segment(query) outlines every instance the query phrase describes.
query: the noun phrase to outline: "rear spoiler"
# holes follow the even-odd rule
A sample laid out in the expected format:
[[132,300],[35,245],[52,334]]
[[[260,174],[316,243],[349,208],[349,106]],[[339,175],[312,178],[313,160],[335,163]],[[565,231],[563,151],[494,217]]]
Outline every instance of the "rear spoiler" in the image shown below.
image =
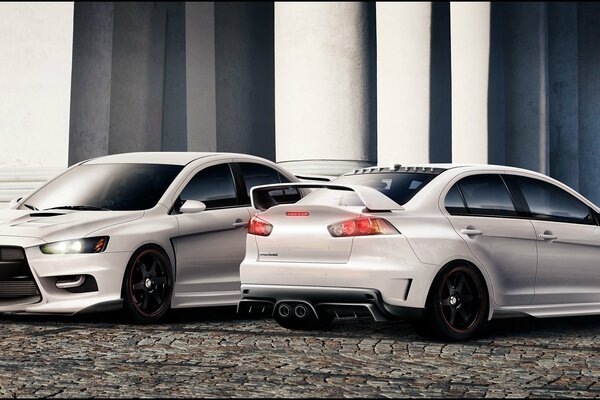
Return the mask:
[[314,189],[323,188],[337,190],[354,191],[365,205],[368,210],[373,211],[382,211],[403,210],[404,208],[377,190],[370,187],[359,185],[347,185],[324,183],[310,183],[288,183],[264,185],[253,187],[250,192],[251,201],[254,208],[263,211],[279,204],[270,196],[269,192],[276,190],[283,190],[291,188],[308,189]]

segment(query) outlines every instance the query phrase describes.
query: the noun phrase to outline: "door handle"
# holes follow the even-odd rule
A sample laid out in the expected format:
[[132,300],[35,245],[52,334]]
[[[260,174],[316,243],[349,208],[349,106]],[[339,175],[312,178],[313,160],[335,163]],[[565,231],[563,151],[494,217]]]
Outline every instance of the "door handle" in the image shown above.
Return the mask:
[[547,240],[554,240],[558,238],[556,235],[555,235],[550,231],[546,231],[542,234],[537,235],[540,239]]
[[461,230],[460,233],[465,234],[469,236],[473,236],[482,235],[483,232],[479,230],[470,228],[466,228]]
[[234,221],[233,226],[235,228],[245,227],[248,225],[248,221],[243,220],[239,218]]

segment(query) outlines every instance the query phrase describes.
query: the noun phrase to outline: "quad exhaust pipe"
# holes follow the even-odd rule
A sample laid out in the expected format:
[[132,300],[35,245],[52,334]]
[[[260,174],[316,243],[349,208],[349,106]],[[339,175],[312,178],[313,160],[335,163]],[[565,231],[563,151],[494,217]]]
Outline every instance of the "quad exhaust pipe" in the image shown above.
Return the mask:
[[291,312],[291,307],[286,303],[282,303],[284,304],[280,304],[277,311],[280,316],[284,318],[286,318],[290,316]]
[[305,318],[308,314],[308,308],[303,304],[299,304],[295,306],[294,311],[295,316],[301,319]]
[[299,319],[307,318],[311,315],[311,311],[308,305],[303,303],[291,303],[285,302],[279,304],[276,311],[278,315],[284,318],[287,318],[293,315],[294,316]]

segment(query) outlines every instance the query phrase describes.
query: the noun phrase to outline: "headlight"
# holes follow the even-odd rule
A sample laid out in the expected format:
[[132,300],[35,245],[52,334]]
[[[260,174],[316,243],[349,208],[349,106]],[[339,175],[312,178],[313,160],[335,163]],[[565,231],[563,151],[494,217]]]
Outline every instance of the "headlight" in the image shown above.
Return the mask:
[[62,241],[45,244],[40,246],[40,250],[45,254],[69,254],[92,253],[99,253],[104,251],[107,245],[109,237],[98,237],[78,239],[74,240]]

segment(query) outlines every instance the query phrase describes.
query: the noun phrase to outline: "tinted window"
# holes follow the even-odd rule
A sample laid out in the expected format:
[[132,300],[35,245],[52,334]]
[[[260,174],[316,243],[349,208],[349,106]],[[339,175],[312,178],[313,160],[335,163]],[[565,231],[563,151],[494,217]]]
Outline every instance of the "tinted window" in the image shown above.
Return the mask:
[[[391,172],[387,173],[373,173],[343,176],[332,181],[333,184],[341,184],[364,185],[375,189],[384,194],[399,204],[402,205],[406,203],[420,190],[436,176],[435,174],[399,172]],[[334,205],[363,205],[357,195],[352,192],[324,189],[320,189],[306,196],[301,202],[308,203]]]
[[518,176],[511,177],[515,182],[523,194],[531,212],[533,218],[552,220],[562,222],[569,222],[589,224],[594,224],[596,223],[591,209],[586,205],[562,189],[552,184],[535,179]]
[[[269,184],[288,183],[289,179],[286,178],[277,171],[265,165],[253,163],[239,163],[242,175],[246,188],[246,192],[249,197],[251,187]],[[290,189],[272,191],[269,193],[274,200],[279,204],[291,203],[298,201],[301,197],[297,189],[293,188],[288,188]]]
[[470,214],[481,215],[506,215],[511,216],[517,214],[510,196],[509,192],[500,176],[496,174],[482,174],[478,175],[474,175],[461,179],[457,184],[463,196]]
[[183,190],[180,196],[181,201],[190,200],[195,200],[204,202],[208,208],[215,208],[233,206],[237,204],[236,192],[232,174],[228,164],[220,164],[203,169],[196,174]]
[[26,203],[41,210],[51,208],[65,206],[88,206],[105,208],[118,211],[133,210],[141,210],[153,208],[183,167],[175,165],[118,163],[120,164],[84,164],[69,170],[36,192],[26,200]]
[[245,183],[247,194],[249,195],[251,188],[255,186],[280,183],[280,178],[278,172],[264,165],[252,163],[240,163],[241,170],[243,179]]
[[456,183],[448,192],[445,199],[445,207],[450,214],[463,214],[468,213]]

